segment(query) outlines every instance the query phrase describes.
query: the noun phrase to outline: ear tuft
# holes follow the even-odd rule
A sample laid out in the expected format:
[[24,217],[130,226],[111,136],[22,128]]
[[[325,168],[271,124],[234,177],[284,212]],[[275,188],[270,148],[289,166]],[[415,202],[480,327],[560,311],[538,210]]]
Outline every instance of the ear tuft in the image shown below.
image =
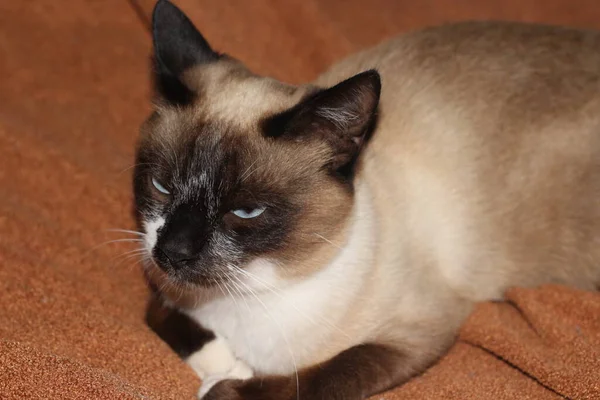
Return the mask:
[[168,0],[159,0],[155,6],[152,18],[152,28],[154,52],[155,84],[158,94],[168,102],[180,105],[188,104],[193,99],[194,94],[180,79],[184,71],[194,66],[219,60],[219,54],[213,51],[208,43],[183,12]]

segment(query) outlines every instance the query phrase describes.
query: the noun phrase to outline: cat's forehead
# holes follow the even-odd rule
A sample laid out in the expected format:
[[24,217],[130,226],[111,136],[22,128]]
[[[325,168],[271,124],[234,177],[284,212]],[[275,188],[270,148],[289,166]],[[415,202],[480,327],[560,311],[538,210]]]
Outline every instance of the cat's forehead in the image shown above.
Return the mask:
[[[250,140],[260,140],[262,133],[262,122],[267,118],[295,106],[311,88],[307,86],[297,87],[281,83],[275,80],[254,75],[237,62],[231,61],[200,66],[187,72],[185,76],[186,85],[190,86],[196,94],[195,101],[184,107],[175,106],[168,104],[157,104],[155,116],[147,127],[147,133],[153,141],[171,147],[182,142],[190,143],[197,139],[204,140],[207,145],[218,143],[224,136],[241,135]],[[203,143],[193,143],[197,147]]]
[[234,131],[248,133],[254,131],[254,127],[267,116],[280,112],[293,106],[299,102],[305,92],[305,88],[288,85],[272,79],[255,75],[235,60],[199,66],[187,72],[183,79],[198,93],[198,98],[191,107],[194,113],[205,120],[216,121],[240,128]]
[[260,122],[255,126],[232,124],[224,121],[200,118],[190,114],[191,110],[173,111],[155,118],[149,125],[147,134],[142,143],[142,153],[147,155],[143,162],[149,162],[159,167],[175,183],[186,186],[188,190],[203,188],[221,191],[239,184],[251,184],[281,190],[291,182],[295,182],[308,176],[314,176],[327,153],[323,146],[304,147],[305,145],[266,138],[260,132]]

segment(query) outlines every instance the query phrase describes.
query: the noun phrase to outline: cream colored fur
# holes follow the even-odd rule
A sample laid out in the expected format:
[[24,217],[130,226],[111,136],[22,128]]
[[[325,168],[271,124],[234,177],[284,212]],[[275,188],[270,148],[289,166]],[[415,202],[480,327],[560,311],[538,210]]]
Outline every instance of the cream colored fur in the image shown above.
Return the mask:
[[[388,296],[377,303],[390,323],[373,340],[389,339],[401,344],[437,333],[442,337],[457,326],[474,302],[501,299],[507,287],[559,283],[592,290],[600,284],[600,34],[515,24],[474,23],[441,27],[405,35],[345,60],[318,79],[317,84],[326,86],[366,69],[376,67],[383,77],[379,125],[364,155],[358,182],[371,199],[379,237],[374,247],[377,258],[369,268],[379,272],[370,296]],[[370,313],[357,309],[357,320]]]
[[[501,299],[507,287],[559,283],[592,290],[600,283],[600,34],[526,25],[489,23],[452,25],[408,34],[351,57],[334,66],[314,83],[325,88],[364,70],[376,68],[383,78],[379,120],[374,134],[362,156],[356,180],[355,204],[339,241],[329,244],[340,248],[336,255],[309,275],[288,277],[279,273],[286,269],[271,260],[259,260],[243,280],[257,292],[242,299],[220,298],[197,306],[187,313],[228,340],[234,354],[260,374],[286,373],[321,362],[354,345],[367,342],[390,344],[408,355],[407,367],[418,371],[437,357],[450,344],[460,324],[476,302]],[[251,110],[239,124],[251,124],[267,110],[279,110],[298,101],[297,95],[286,100],[263,93],[272,86],[253,78],[229,103],[222,93],[234,90],[230,80],[225,91],[219,85],[203,87],[213,113],[220,118],[238,117],[249,104]]]

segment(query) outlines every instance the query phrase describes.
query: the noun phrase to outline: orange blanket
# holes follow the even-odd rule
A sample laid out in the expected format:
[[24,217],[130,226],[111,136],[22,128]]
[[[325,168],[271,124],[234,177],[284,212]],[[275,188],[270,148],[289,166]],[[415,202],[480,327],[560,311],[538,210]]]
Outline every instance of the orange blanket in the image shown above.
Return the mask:
[[[131,398],[174,399],[193,398],[200,381],[142,322],[147,292],[134,258],[118,257],[134,247],[123,241],[95,247],[105,241],[123,238],[108,229],[131,227],[130,169],[137,128],[148,111],[148,64],[149,38],[145,23],[152,1],[38,0],[34,1],[0,1],[0,399],[124,399]],[[457,344],[436,366],[404,386],[375,399],[600,399],[600,295],[555,286],[532,290],[512,290],[507,303],[481,305],[465,325]],[[575,10],[569,0],[544,2],[543,9],[536,8],[537,0],[457,1],[415,1],[369,0],[367,8],[362,0],[307,0],[234,2],[183,0],[178,2],[202,28],[216,48],[237,55],[257,71],[296,82],[310,79],[335,59],[408,28],[454,19],[494,17],[589,25],[600,24],[600,9],[594,0],[580,0]]]

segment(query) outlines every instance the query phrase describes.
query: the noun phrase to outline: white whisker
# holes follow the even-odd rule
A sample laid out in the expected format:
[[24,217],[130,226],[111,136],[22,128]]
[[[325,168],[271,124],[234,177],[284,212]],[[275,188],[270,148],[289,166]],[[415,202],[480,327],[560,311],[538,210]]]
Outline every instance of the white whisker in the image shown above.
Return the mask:
[[[246,299],[246,297],[239,285],[234,281],[232,280],[231,282],[233,286],[234,290],[235,288],[236,290],[239,295],[239,296],[244,302],[249,312],[251,312],[252,311]],[[234,275],[235,270],[233,266],[228,265],[229,268],[232,273],[227,273],[226,275],[231,278],[237,278]]]
[[137,163],[139,164],[134,164],[124,169],[119,172],[119,175],[124,173],[125,172],[138,166],[147,165],[153,165],[157,166],[160,164],[152,163]]
[[143,243],[143,239],[135,238],[126,238],[124,239],[119,239],[107,241],[99,244],[95,246],[86,252],[83,256],[84,258],[88,256],[93,252],[98,249],[109,244],[125,242]]
[[235,297],[232,293],[226,280],[222,281],[223,285],[229,294],[235,305],[236,312],[237,311],[239,311],[239,306]]
[[138,257],[143,254],[146,253],[146,249],[137,249],[127,252],[115,257],[111,260],[111,263],[121,259],[118,265],[121,265],[122,263],[135,257]]
[[143,248],[138,248],[128,251],[125,252],[115,257],[115,259],[117,259],[123,256],[135,253],[143,253],[147,251],[146,249],[142,247]]
[[315,232],[315,233],[312,234],[314,235],[326,242],[337,248],[341,250],[342,248],[341,246],[336,244],[330,240],[323,236]]
[[240,179],[241,182],[244,182],[250,175],[256,171],[256,169],[251,171],[251,168],[260,160],[256,159],[246,170],[241,176]]
[[105,231],[110,232],[126,233],[131,234],[143,237],[147,235],[146,234],[142,232],[132,230],[120,229],[108,229]]
[[227,297],[226,293],[225,292],[219,282],[218,279],[213,279],[213,282],[216,283],[216,284],[220,290],[223,295],[223,297]]
[[[142,259],[139,259],[133,263],[130,263],[126,264],[127,269],[128,268],[132,268],[139,264],[139,263],[144,262],[144,261],[143,257]],[[118,264],[119,266],[125,262],[125,260],[124,260]]]

